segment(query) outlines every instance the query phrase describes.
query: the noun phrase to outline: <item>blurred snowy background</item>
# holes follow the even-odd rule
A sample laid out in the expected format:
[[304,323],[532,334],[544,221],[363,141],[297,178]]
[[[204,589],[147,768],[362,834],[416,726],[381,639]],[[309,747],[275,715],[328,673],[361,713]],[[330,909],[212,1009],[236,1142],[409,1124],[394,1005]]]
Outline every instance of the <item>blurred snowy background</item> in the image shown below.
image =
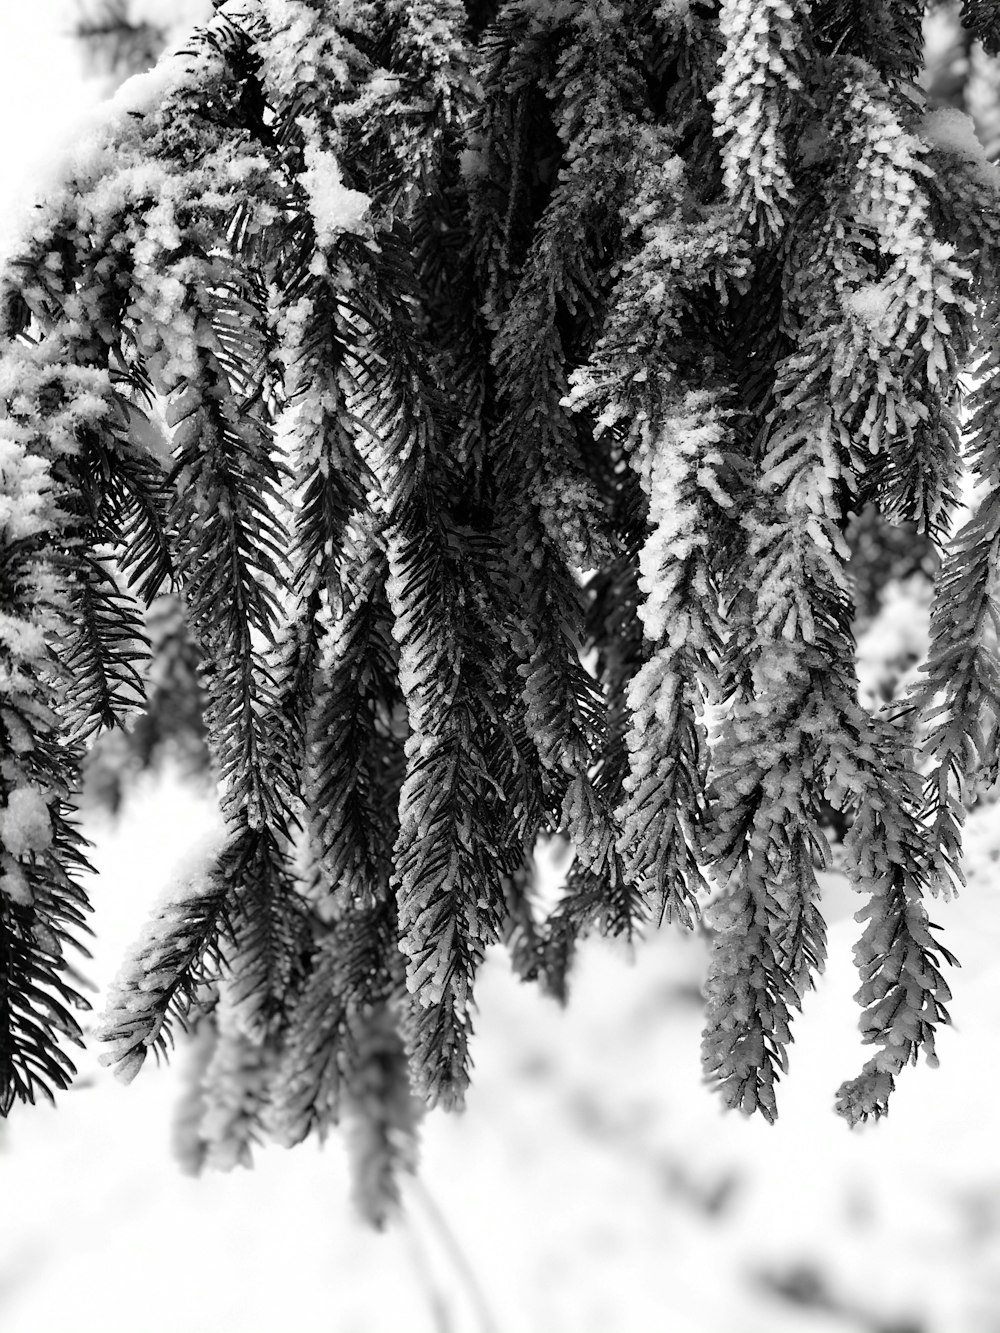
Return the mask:
[[[419,1179],[406,1186],[406,1216],[385,1235],[373,1234],[354,1218],[342,1144],[260,1151],[254,1170],[189,1180],[170,1155],[177,1068],[150,1069],[124,1089],[86,1052],[79,1081],[58,1107],[19,1108],[0,1132],[0,1328],[5,1333],[208,1333],[675,1333],[1000,1333],[1000,928],[1000,808],[987,793],[968,821],[967,892],[931,910],[964,967],[953,979],[955,1028],[941,1036],[941,1068],[906,1071],[886,1122],[854,1133],[832,1114],[833,1089],[863,1061],[852,1000],[855,902],[837,874],[825,877],[831,963],[799,1021],[777,1126],[725,1115],[699,1081],[700,986],[706,957],[702,938],[665,932],[648,939],[634,955],[596,940],[584,949],[568,1011],[513,980],[502,957],[490,960],[483,979],[474,1089],[463,1117],[432,1116],[426,1127]],[[86,66],[71,30],[80,10],[74,0],[4,0],[0,9],[0,252],[30,213],[30,202],[112,81],[107,71]],[[93,813],[97,949],[89,974],[103,991],[156,898],[216,822],[211,802],[172,771],[140,783],[116,820]],[[922,651],[928,587],[918,559],[905,560],[859,640],[863,686],[873,698],[891,693]],[[129,14],[170,37],[207,9],[209,0],[133,0]],[[929,32],[939,56],[952,36],[940,23]]]

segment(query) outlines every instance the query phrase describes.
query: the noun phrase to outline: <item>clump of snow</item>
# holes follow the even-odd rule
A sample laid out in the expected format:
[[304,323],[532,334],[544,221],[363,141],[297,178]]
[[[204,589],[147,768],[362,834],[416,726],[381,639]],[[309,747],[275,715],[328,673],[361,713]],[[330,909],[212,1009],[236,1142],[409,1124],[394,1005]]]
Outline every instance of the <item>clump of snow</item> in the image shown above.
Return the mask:
[[339,162],[334,154],[320,148],[314,143],[307,142],[304,153],[306,168],[301,177],[301,181],[308,195],[318,241],[323,248],[329,248],[342,232],[362,232],[371,204],[370,196],[344,186]]
[[272,36],[261,43],[260,50],[262,57],[261,77],[266,90],[273,90],[283,97],[289,89],[315,86],[346,85],[349,77],[348,67],[341,55],[343,44],[334,25],[329,23],[319,11],[296,0],[263,0],[262,10]]
[[488,170],[485,158],[481,150],[468,147],[459,156],[459,167],[464,180],[473,181],[487,176]]
[[46,527],[51,492],[49,468],[46,460],[28,454],[18,436],[18,428],[11,422],[0,422],[0,537],[7,542],[14,542],[36,534]]
[[932,147],[965,159],[977,167],[982,178],[996,184],[1000,183],[1000,172],[987,156],[983,145],[977,136],[974,123],[971,117],[954,107],[941,107],[925,113],[918,125],[919,136]]
[[104,105],[106,113],[117,119],[118,114],[147,115],[154,111],[188,79],[192,57],[174,54],[162,58],[150,69],[129,77],[121,84],[112,98]]
[[52,839],[51,822],[47,803],[41,790],[33,786],[15,787],[9,794],[6,806],[0,809],[0,841],[9,853],[15,856],[22,856],[29,852],[43,851],[50,846]]
[[175,863],[172,876],[161,896],[161,906],[173,901],[187,900],[210,891],[215,886],[210,873],[223,850],[229,835],[221,815],[216,808],[213,818],[207,820],[205,826],[197,837],[191,839]]
[[886,336],[888,329],[888,314],[895,291],[891,284],[869,283],[862,285],[844,297],[843,302],[848,311],[854,318],[880,337]]
[[39,620],[32,621],[0,611],[0,645],[15,657],[22,660],[39,660],[45,652],[44,626]]

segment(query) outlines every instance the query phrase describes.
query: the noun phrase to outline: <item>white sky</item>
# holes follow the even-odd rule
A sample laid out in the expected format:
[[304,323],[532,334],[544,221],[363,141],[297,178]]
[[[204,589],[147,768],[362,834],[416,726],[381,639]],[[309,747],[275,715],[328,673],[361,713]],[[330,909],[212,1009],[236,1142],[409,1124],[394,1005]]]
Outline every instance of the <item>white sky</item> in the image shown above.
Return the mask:
[[68,34],[76,8],[74,0],[27,0],[23,3],[0,0],[0,253],[7,252],[17,221],[35,190],[45,178],[44,166],[72,136],[75,118],[92,105],[100,90],[97,84],[83,82],[79,48]]

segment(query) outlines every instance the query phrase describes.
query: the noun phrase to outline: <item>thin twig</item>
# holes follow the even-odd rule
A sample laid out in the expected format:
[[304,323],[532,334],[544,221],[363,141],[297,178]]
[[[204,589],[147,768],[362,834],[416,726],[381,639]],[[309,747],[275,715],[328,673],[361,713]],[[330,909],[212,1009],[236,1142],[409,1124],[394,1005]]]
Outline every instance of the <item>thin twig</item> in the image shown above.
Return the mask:
[[495,1321],[482,1287],[466,1255],[446,1218],[419,1175],[413,1175],[410,1180],[409,1187],[420,1203],[461,1279],[475,1311],[483,1333],[500,1333],[499,1326]]
[[427,1253],[419,1238],[418,1231],[407,1209],[401,1209],[399,1219],[408,1240],[414,1267],[420,1284],[423,1288],[431,1312],[435,1333],[454,1333],[446,1299],[434,1278],[432,1266],[429,1262]]

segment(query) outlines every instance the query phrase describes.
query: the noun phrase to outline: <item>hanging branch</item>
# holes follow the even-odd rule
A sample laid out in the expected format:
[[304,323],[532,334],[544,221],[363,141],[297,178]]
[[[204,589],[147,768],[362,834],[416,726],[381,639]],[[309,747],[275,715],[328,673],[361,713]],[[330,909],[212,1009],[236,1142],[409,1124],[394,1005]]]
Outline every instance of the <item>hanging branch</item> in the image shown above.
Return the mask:
[[[996,771],[1000,700],[997,648],[997,175],[953,109],[923,114],[912,85],[919,61],[920,4],[782,0],[679,6],[620,0],[582,4],[226,0],[183,50],[125,88],[37,214],[0,287],[0,845],[0,1108],[68,1084],[76,1028],[65,953],[83,927],[82,842],[71,823],[84,741],[127,723],[148,693],[152,718],[177,681],[196,677],[226,837],[155,914],[112,996],[104,1027],[111,1062],[132,1075],[180,1021],[204,1039],[184,1118],[191,1161],[246,1162],[265,1133],[290,1141],[352,1125],[360,1203],[376,1224],[392,1212],[396,1171],[412,1168],[417,1102],[459,1105],[469,1080],[476,977],[489,947],[505,942],[518,970],[565,998],[576,944],[593,927],[630,938],[651,918],[692,925],[709,890],[716,894],[704,1066],[728,1104],[773,1118],[795,1012],[824,962],[816,872],[829,863],[828,819],[847,826],[845,869],[866,900],[859,946],[863,1032],[877,1053],[837,1097],[849,1121],[884,1114],[896,1076],[948,1020],[947,962],[921,900],[959,877],[963,804]],[[943,555],[924,679],[901,704],[874,716],[858,704],[847,533],[862,516],[911,525]],[[568,836],[575,852],[557,908],[540,921],[531,867],[538,839]],[[966,374],[976,379],[964,450],[979,491],[970,518],[951,534],[963,464],[959,424]],[[177,634],[145,634],[140,604],[170,595]],[[965,4],[968,30],[995,51],[987,9]]]

